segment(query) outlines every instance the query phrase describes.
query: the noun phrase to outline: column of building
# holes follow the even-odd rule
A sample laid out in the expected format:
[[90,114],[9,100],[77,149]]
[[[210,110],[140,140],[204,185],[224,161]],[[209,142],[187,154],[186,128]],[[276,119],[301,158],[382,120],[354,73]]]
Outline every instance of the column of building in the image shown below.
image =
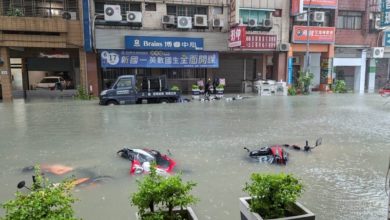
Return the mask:
[[0,80],[2,92],[2,98],[4,102],[8,102],[12,101],[12,92],[11,75],[10,62],[9,49],[6,47],[1,47],[0,50],[0,59],[1,57],[0,64]]

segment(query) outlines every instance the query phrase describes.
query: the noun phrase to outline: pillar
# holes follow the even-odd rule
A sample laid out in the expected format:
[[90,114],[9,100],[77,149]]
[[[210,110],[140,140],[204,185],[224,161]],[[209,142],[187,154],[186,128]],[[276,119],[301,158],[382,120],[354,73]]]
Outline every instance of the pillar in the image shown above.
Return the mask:
[[99,88],[99,78],[97,64],[97,57],[96,53],[86,53],[87,69],[87,76],[89,88],[90,92],[95,96],[98,96],[101,88]]
[[13,98],[12,97],[12,92],[11,73],[10,64],[9,49],[5,47],[1,47],[0,50],[0,57],[3,63],[0,66],[0,80],[2,88],[2,94],[3,102],[11,102]]
[[283,52],[279,52],[274,54],[274,62],[275,60],[274,67],[275,67],[274,72],[274,76],[273,78],[277,81],[286,81],[287,62],[287,53]]
[[354,86],[354,90],[355,92],[360,94],[364,94],[365,82],[366,65],[367,51],[365,50],[362,51],[362,56],[361,63],[360,67],[356,67],[355,70],[355,74],[354,78],[355,78]]
[[369,66],[368,87],[368,93],[374,93],[375,89],[375,85],[376,69],[376,60],[372,58],[369,61]]
[[86,55],[86,51],[85,53],[84,49],[80,48],[79,51],[79,56],[80,74],[80,84],[79,86],[86,89],[90,89],[88,88],[87,87],[87,68]]

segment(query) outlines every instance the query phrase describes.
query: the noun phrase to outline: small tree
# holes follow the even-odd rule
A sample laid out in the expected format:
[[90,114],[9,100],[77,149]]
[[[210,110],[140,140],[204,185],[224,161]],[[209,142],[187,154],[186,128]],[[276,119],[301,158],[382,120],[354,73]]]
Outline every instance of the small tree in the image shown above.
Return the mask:
[[15,195],[17,197],[13,200],[9,201],[2,205],[6,212],[6,216],[2,219],[7,220],[24,220],[29,219],[52,220],[75,220],[74,214],[74,210],[72,209],[72,205],[75,201],[70,191],[74,186],[73,180],[66,180],[58,184],[51,184],[48,179],[44,178],[41,173],[40,168],[37,166],[35,170],[34,182],[29,193],[27,195],[17,191]]
[[197,202],[197,198],[189,194],[192,189],[196,184],[192,182],[183,183],[180,175],[165,177],[158,175],[156,171],[155,165],[152,165],[149,175],[145,177],[142,181],[137,180],[138,186],[138,192],[134,193],[131,198],[131,204],[138,207],[139,213],[143,220],[159,220],[168,219],[173,220],[182,218],[177,216],[172,210],[176,207],[182,208]]
[[298,81],[298,86],[301,90],[302,94],[309,94],[309,87],[311,84],[314,77],[314,75],[313,73],[300,71],[299,74]]
[[268,219],[276,218],[285,217],[285,212],[288,207],[294,203],[295,203],[297,198],[301,195],[303,188],[302,184],[299,183],[298,179],[297,179],[290,175],[282,174],[263,174],[255,173],[251,175],[251,183],[246,183],[243,190],[247,192],[252,198],[250,202],[250,207],[251,211],[261,214],[263,218]]
[[345,93],[347,92],[346,85],[345,81],[343,80],[336,80],[334,90],[334,92],[339,93]]

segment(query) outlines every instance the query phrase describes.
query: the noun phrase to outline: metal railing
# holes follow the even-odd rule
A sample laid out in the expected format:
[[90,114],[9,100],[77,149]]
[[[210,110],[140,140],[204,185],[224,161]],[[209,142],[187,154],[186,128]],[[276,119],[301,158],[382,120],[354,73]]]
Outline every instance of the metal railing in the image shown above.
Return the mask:
[[63,17],[70,20],[75,20],[79,18],[78,11],[78,0],[2,0],[0,3],[0,15],[3,16],[31,17],[42,17],[46,18],[57,17]]

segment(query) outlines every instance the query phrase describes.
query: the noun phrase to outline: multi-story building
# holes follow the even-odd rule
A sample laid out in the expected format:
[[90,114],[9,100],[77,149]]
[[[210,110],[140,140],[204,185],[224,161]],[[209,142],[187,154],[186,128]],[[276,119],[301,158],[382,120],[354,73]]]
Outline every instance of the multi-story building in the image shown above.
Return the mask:
[[[337,0],[308,0],[298,1],[292,1],[291,9],[291,48],[289,52],[289,66],[288,70],[289,74],[289,83],[292,84],[296,83],[300,73],[308,71],[314,74],[314,89],[326,90],[331,82],[332,62],[334,55],[335,32]],[[303,11],[297,9],[303,7]],[[303,6],[299,5],[303,3]]]
[[390,53],[384,53],[384,49],[382,46],[382,34],[383,29],[380,23],[380,14],[381,0],[364,0],[360,1],[346,0],[338,0],[337,21],[336,39],[334,64],[335,68],[335,79],[340,79],[345,80],[349,89],[353,89],[356,92],[363,93],[367,90],[369,92],[374,92],[375,88],[382,86],[388,78],[389,64],[389,60],[383,57],[390,57]]
[[3,97],[6,101],[12,99],[12,90],[28,91],[34,89],[37,82],[46,76],[56,75],[64,77],[74,87],[85,84],[85,53],[83,49],[83,41],[81,15],[82,2],[78,0],[53,0],[49,1],[43,0],[2,0],[0,3],[0,52],[1,60],[0,64],[1,72],[1,81]]
[[[178,85],[185,92],[189,91],[192,84],[214,78],[224,78],[226,83],[225,92],[242,92],[245,85],[243,81],[250,81],[260,77],[278,80],[285,80],[287,67],[289,3],[283,0],[246,1],[232,2],[225,0],[167,0],[162,2],[150,1],[119,1],[111,2],[95,0],[93,6],[93,32],[97,54],[96,64],[90,63],[98,67],[99,88],[105,88],[121,74],[135,74],[140,77],[148,75],[167,75],[170,85]],[[244,44],[229,47],[230,28],[243,26],[247,36],[243,40]],[[281,53],[279,46],[284,43],[283,48]]]

